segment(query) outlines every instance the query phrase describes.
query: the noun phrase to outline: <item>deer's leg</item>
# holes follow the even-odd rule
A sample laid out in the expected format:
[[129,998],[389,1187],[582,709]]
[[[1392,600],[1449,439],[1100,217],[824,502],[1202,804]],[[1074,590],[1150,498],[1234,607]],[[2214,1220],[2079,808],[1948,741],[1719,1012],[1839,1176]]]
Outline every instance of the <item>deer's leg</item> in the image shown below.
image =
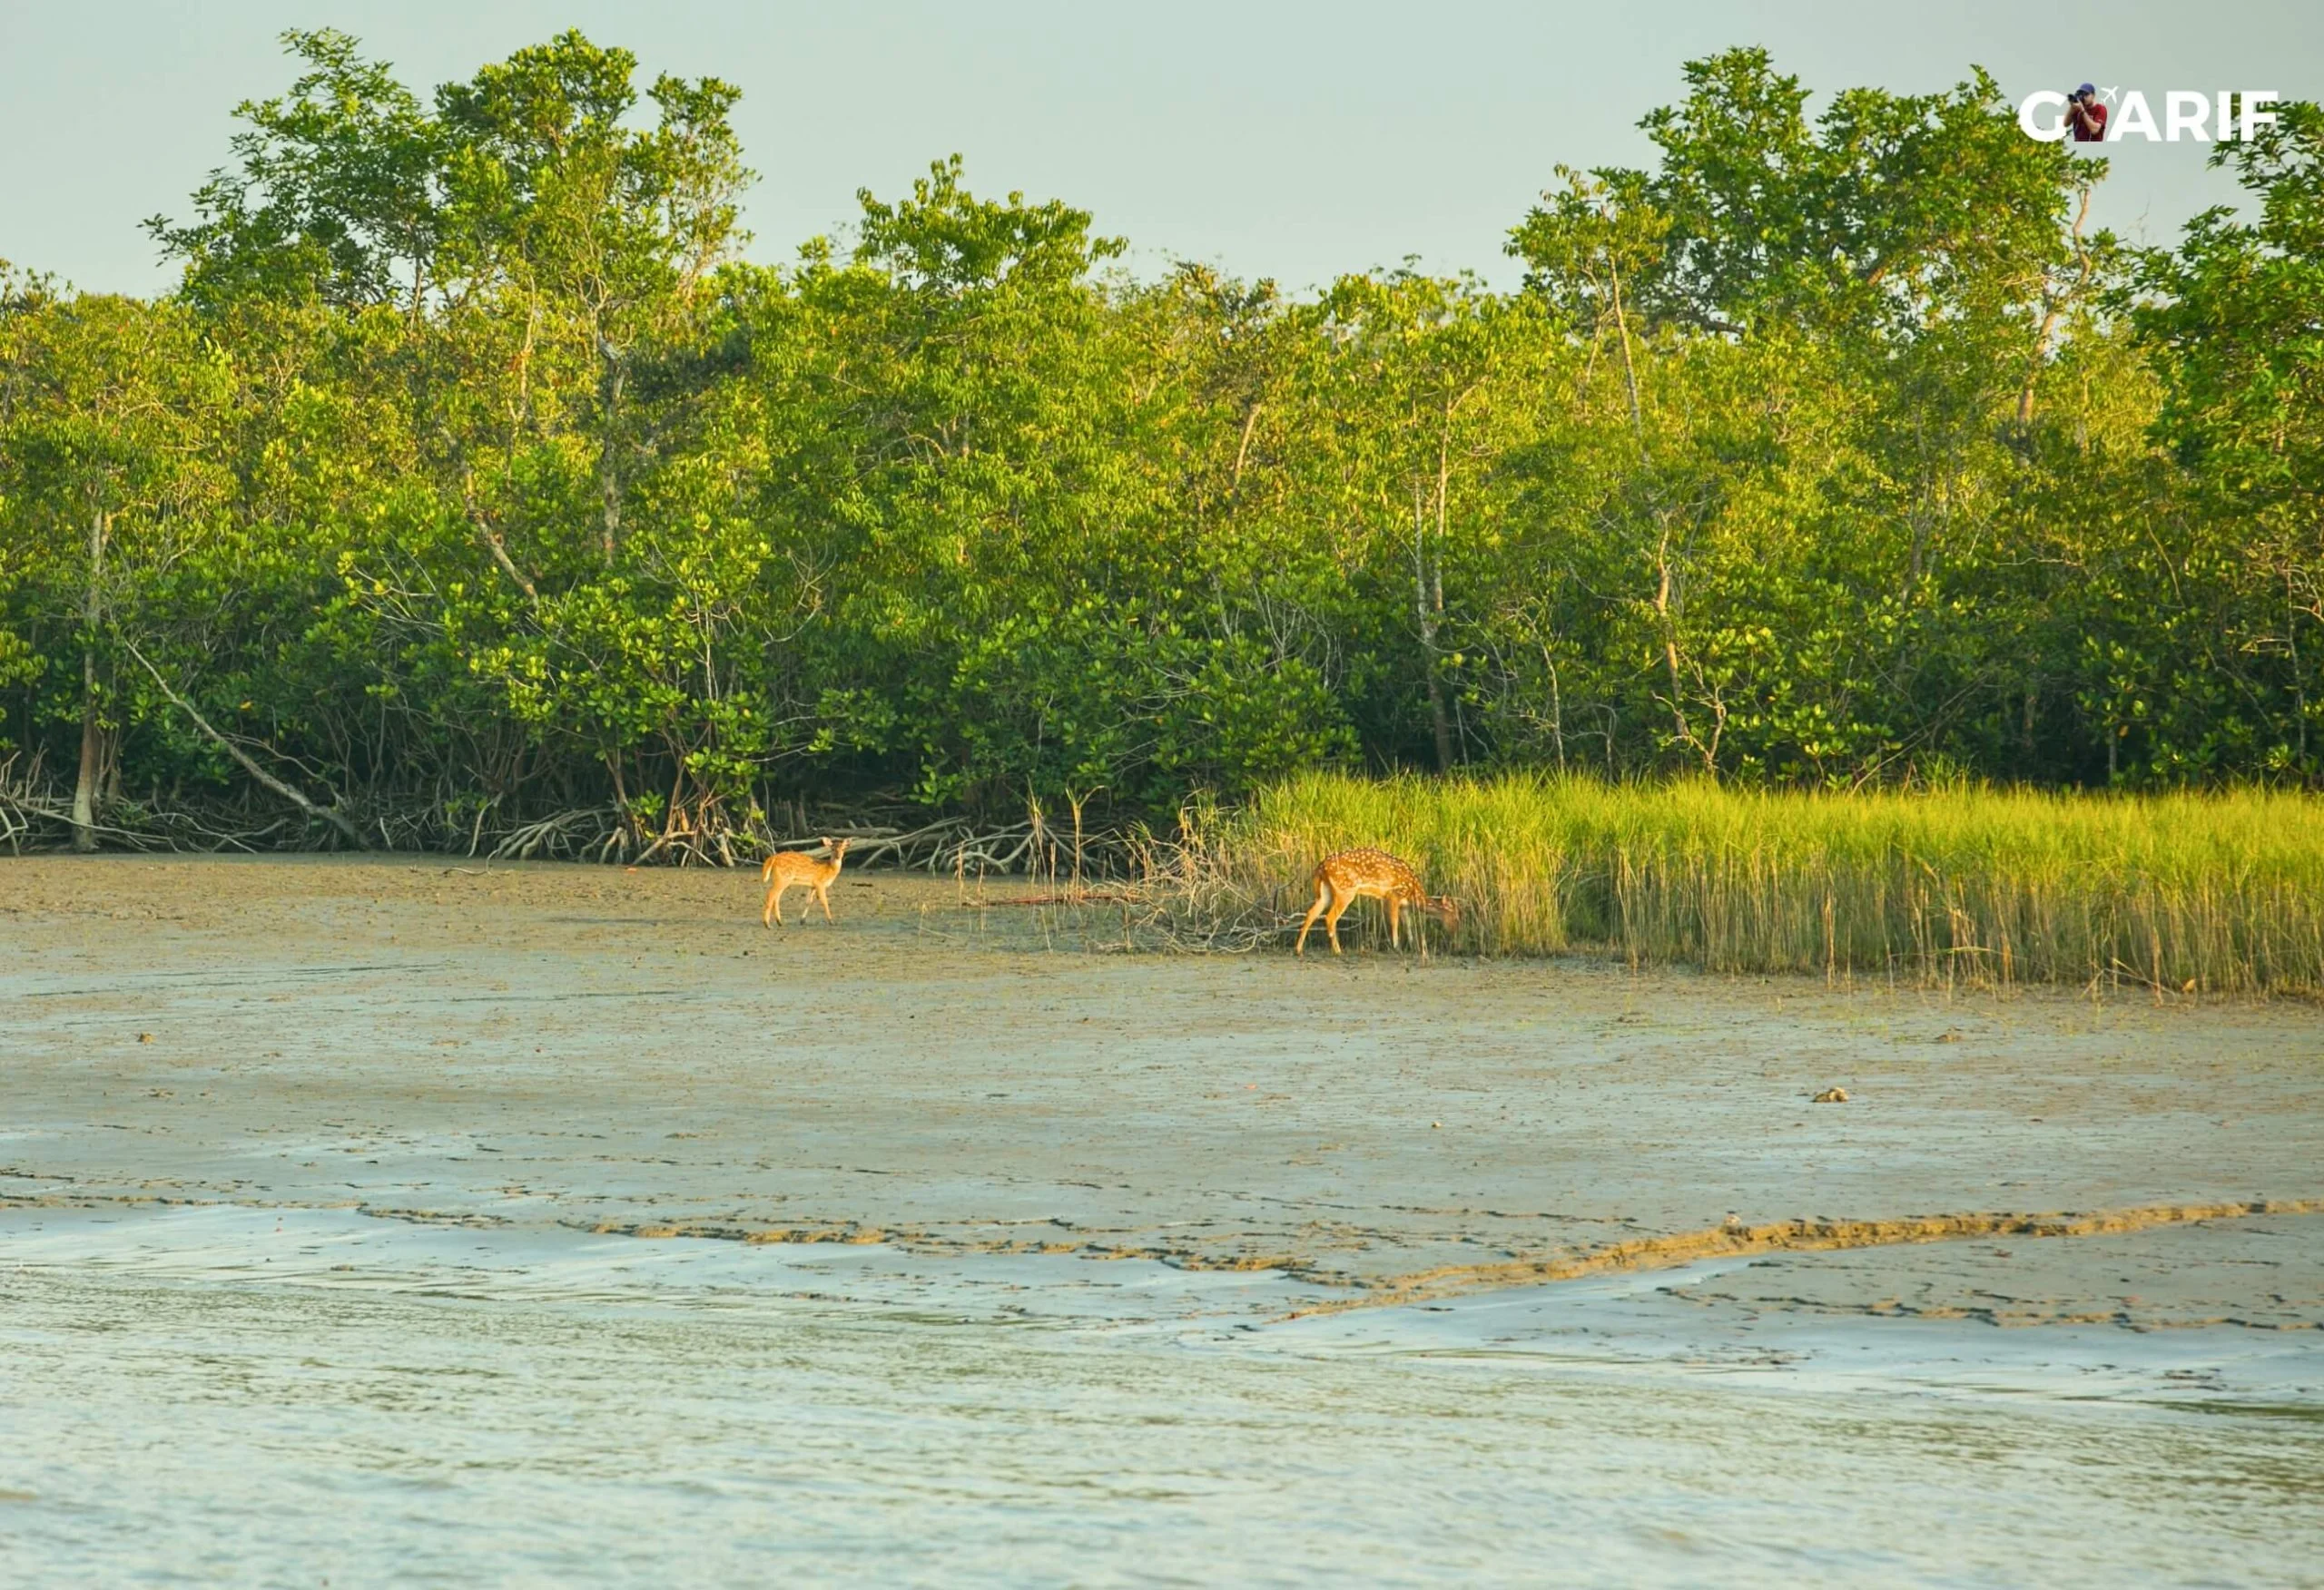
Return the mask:
[[1325,918],[1328,935],[1334,956],[1343,953],[1337,929],[1338,921],[1353,903],[1355,897],[1349,895],[1341,895],[1335,892],[1330,908]]
[[827,891],[828,882],[816,886],[815,896],[822,909],[828,923],[834,921],[829,902]]
[[769,888],[763,915],[763,927],[771,928],[778,911],[781,889],[779,886]]
[[1385,901],[1391,927],[1392,941],[1392,949],[1400,950],[1400,903],[1396,897],[1390,895]]
[[1295,952],[1295,956],[1304,956],[1304,943],[1315,919],[1324,909],[1331,898],[1332,892],[1329,883],[1319,878],[1317,881],[1315,898],[1303,921]]

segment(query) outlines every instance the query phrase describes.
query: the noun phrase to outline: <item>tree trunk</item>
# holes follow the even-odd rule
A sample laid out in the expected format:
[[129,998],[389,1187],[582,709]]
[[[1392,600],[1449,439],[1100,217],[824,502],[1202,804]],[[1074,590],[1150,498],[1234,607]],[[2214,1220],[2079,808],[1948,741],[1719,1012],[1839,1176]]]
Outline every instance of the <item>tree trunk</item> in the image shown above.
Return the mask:
[[[1441,607],[1441,576],[1432,581],[1425,546],[1425,522],[1418,481],[1414,485],[1414,555],[1416,606],[1439,772],[1450,771],[1454,762],[1449,712],[1438,667],[1436,642],[1438,612]],[[1432,588],[1436,592],[1437,604],[1431,604]]]
[[[1439,467],[1436,489],[1436,534],[1433,556],[1429,560],[1427,604],[1432,620],[1430,645],[1433,655],[1435,629],[1442,624],[1444,604],[1442,582],[1443,552],[1446,545],[1450,488],[1449,467],[1449,433],[1452,421],[1451,404],[1447,405],[1439,438]],[[1441,664],[1432,667],[1432,679],[1437,683],[1433,701],[1440,770],[1448,771],[1456,754],[1442,682]]]
[[1559,672],[1550,646],[1545,643],[1541,646],[1549,679],[1551,701],[1551,727],[1558,768],[1561,777],[1568,771],[1568,765],[1562,719],[1561,688]]
[[101,509],[93,511],[90,525],[88,577],[84,596],[84,703],[78,770],[72,810],[73,843],[74,850],[84,853],[95,850],[95,816],[103,757],[103,733],[97,705],[94,633],[101,617],[101,583],[109,528],[109,514]]
[[2308,706],[2301,659],[2298,638],[2298,624],[2303,610],[2298,603],[2293,570],[2288,566],[2283,573],[2287,598],[2286,637],[2290,681],[2294,695],[2296,735],[2295,758],[2304,770],[2308,754],[2307,734]]
[[2083,240],[2083,231],[2091,204],[2093,185],[2083,185],[2079,208],[2072,228],[2072,237],[2080,269],[2073,286],[2062,299],[2044,293],[2043,311],[2034,339],[2034,348],[2018,398],[2016,419],[2021,430],[2030,429],[2034,413],[2036,385],[2049,356],[2051,336],[2065,303],[2078,300],[2091,276],[2095,260]]
[[99,770],[102,759],[102,730],[99,722],[95,692],[95,658],[94,649],[86,649],[84,657],[84,693],[78,770],[72,807],[73,848],[84,853],[95,850],[94,812]]
[[1714,753],[1692,734],[1683,705],[1682,674],[1675,613],[1673,607],[1673,577],[1669,559],[1669,526],[1665,517],[1656,555],[1658,586],[1653,604],[1661,635],[1675,727],[1679,742],[1693,748],[1705,761],[1707,773],[1715,780],[1718,772]]
[[602,552],[608,567],[615,561],[621,528],[621,486],[618,457],[618,418],[625,372],[622,356],[601,337],[599,346],[606,366],[603,380],[603,431],[598,472],[602,507]]
[[1622,357],[1627,395],[1636,444],[1642,462],[1648,458],[1648,449],[1643,429],[1642,413],[1637,373],[1632,358],[1626,317],[1621,299],[1619,272],[1610,260],[1609,271],[1611,300]]
[[1241,429],[1230,485],[1230,496],[1239,491],[1239,484],[1244,472],[1250,443],[1263,404],[1255,399],[1251,404]]

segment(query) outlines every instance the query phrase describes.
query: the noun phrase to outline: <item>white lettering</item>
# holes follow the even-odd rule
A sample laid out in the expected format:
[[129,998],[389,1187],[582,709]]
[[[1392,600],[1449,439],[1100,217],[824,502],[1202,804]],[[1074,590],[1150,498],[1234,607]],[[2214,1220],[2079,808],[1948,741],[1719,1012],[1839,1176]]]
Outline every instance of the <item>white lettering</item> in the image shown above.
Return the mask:
[[2025,136],[2042,142],[2060,142],[2067,137],[2068,132],[2063,114],[2045,125],[2036,123],[2036,111],[2050,110],[2062,112],[2068,96],[2058,91],[2038,91],[2028,95],[2019,107],[2018,123]]
[[2241,142],[2251,142],[2259,126],[2274,124],[2278,120],[2276,113],[2258,108],[2263,105],[2279,102],[2281,96],[2277,91],[2245,91],[2241,96],[2239,135]]
[[2180,142],[2182,132],[2191,134],[2196,140],[2208,142],[2210,138],[2207,123],[2210,109],[2210,96],[2201,93],[2184,91],[2169,91],[2166,95],[2166,142]]
[[[2112,106],[2104,137],[2110,143],[2133,138],[2148,141],[2178,142],[2183,138],[2204,142],[2252,141],[2260,128],[2278,125],[2279,113],[2266,107],[2281,103],[2283,95],[2273,90],[2164,91],[2162,123],[2159,128],[2155,110],[2142,90],[2109,90],[2095,98]],[[2063,142],[2073,135],[2070,95],[2043,89],[2027,94],[2017,106],[2017,123],[2024,135],[2041,142]]]
[[2160,139],[2152,111],[2142,91],[2133,89],[2125,92],[2108,132],[2108,142],[2118,142],[2134,135],[2152,142]]

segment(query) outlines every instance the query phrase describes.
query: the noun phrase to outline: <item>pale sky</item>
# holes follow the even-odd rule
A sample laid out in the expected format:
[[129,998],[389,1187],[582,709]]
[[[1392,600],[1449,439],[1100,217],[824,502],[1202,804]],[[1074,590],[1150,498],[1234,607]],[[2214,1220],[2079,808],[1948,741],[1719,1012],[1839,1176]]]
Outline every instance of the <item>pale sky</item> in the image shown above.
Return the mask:
[[[1763,44],[1813,91],[1866,83],[1905,93],[1942,89],[1983,64],[2011,95],[2094,82],[2144,89],[2160,111],[2164,90],[2274,89],[2291,98],[2324,96],[2324,5],[2318,0],[1893,5],[1816,0],[1777,5],[1669,0],[1633,7],[1447,0],[1399,5],[1177,0],[1141,5],[969,0],[852,5],[765,0],[482,0],[304,5],[281,0],[179,0],[171,4],[0,0],[0,257],[94,290],[159,292],[173,280],[137,223],[156,211],[184,219],[188,194],[225,155],[236,102],[280,93],[294,74],[275,40],[284,27],[340,26],[421,93],[570,25],[639,55],[642,74],[718,74],[743,89],[737,126],[760,182],[746,198],[753,258],[786,260],[803,239],[848,227],[859,186],[892,197],[932,160],[959,150],[975,190],[1062,199],[1094,211],[1101,231],[1128,237],[1141,274],[1188,257],[1300,289],[1416,254],[1424,268],[1514,280],[1501,243],[1558,164],[1646,163],[1640,117],[1679,96],[1681,62],[1738,44]],[[2186,217],[2235,191],[2203,165],[2207,145],[2117,144],[2095,218],[2142,240],[2170,242]]]

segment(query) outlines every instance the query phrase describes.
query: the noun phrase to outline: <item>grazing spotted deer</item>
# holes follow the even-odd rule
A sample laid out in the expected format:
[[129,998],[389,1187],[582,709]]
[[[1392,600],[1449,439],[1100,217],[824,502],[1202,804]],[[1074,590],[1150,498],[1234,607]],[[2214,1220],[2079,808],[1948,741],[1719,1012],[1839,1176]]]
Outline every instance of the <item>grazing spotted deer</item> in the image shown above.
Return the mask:
[[763,927],[783,921],[780,908],[781,896],[793,886],[809,888],[814,900],[822,906],[828,922],[833,920],[827,893],[831,882],[839,875],[850,840],[844,838],[835,840],[826,838],[821,841],[831,859],[820,863],[805,851],[779,852],[768,857],[762,869],[762,881],[770,885],[763,918]]
[[1414,869],[1401,859],[1370,847],[1335,852],[1323,860],[1314,873],[1316,896],[1303,923],[1295,953],[1303,956],[1305,938],[1318,915],[1324,915],[1334,954],[1341,953],[1336,923],[1358,898],[1374,898],[1384,901],[1391,928],[1392,946],[1400,949],[1400,913],[1405,907],[1437,918],[1450,930],[1457,928],[1462,908],[1452,897],[1431,897]]

